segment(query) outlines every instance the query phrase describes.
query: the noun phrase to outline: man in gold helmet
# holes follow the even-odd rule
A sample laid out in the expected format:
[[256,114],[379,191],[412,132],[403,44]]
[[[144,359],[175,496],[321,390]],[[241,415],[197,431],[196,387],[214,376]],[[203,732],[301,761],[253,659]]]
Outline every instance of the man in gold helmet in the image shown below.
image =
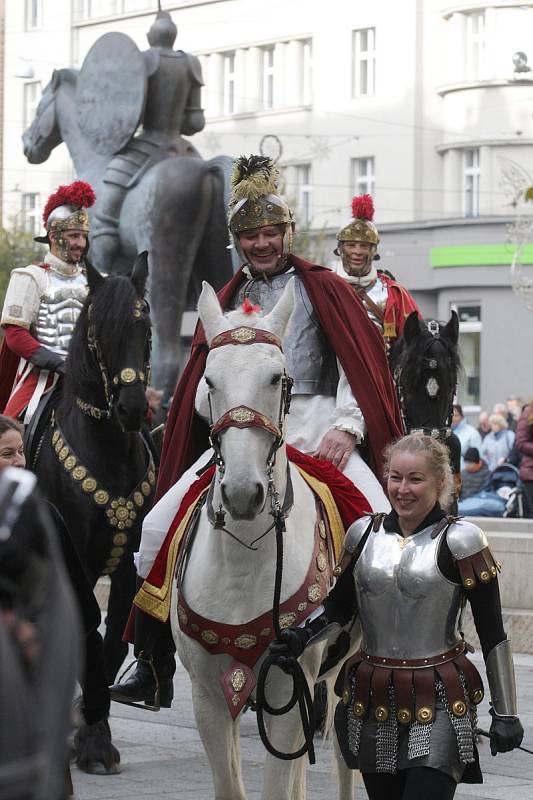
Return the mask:
[[378,231],[373,221],[374,209],[373,201],[371,195],[360,195],[352,199],[352,219],[340,229],[337,235],[338,244],[334,254],[341,257],[342,266],[337,269],[337,274],[346,279],[354,289],[363,303],[371,320],[381,329],[388,347],[402,334],[405,320],[413,310],[421,316],[417,304],[405,288],[384,271],[376,269],[375,260],[379,259],[377,248],[379,241]]
[[61,186],[48,200],[43,213],[46,234],[35,239],[51,247],[42,263],[14,269],[7,289],[0,323],[4,329],[4,342],[0,360],[0,407],[5,415],[21,419],[28,425],[42,395],[52,388],[63,373],[69,342],[88,290],[83,262],[88,246],[89,219],[87,209],[94,203],[95,195],[90,185],[82,181],[77,181],[67,186]]
[[[273,308],[291,278],[295,283],[295,307],[283,344],[288,373],[294,380],[290,414],[287,419],[286,442],[304,452],[332,462],[357,486],[374,509],[389,507],[381,486],[383,448],[402,433],[399,411],[381,337],[355,294],[346,292],[345,283],[328,269],[307,262],[292,254],[293,214],[277,189],[278,171],[268,157],[252,156],[237,159],[232,178],[233,189],[229,209],[229,227],[242,265],[232,280],[220,291],[219,299],[224,310],[242,308],[245,312],[259,309],[266,314]],[[204,372],[208,350],[203,329],[199,325],[193,342],[191,356],[175,392],[166,428],[157,493],[158,502],[145,519],[137,565],[139,576],[146,577],[186,492],[197,477],[195,472],[209,460],[209,431]],[[151,699],[154,695],[153,664],[169,705],[171,688],[166,665],[165,643],[170,641],[164,625],[136,607],[135,651],[143,657],[129,680],[110,688],[112,699],[123,702]],[[361,457],[358,447],[364,440],[370,466]]]

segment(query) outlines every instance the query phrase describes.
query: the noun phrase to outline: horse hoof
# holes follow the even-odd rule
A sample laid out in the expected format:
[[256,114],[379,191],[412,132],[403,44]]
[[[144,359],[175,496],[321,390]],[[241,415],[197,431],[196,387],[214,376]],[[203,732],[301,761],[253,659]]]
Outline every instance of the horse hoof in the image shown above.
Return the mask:
[[84,725],[79,728],[74,737],[74,760],[79,769],[89,774],[106,775],[113,775],[121,773],[120,762],[120,754],[111,741],[111,733],[107,718],[91,725]]

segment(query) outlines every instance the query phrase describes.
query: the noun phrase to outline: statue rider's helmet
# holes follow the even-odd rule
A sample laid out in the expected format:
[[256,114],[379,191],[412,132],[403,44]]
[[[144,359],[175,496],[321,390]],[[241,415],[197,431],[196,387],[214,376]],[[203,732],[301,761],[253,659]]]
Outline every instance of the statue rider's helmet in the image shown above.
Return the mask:
[[[356,196],[352,198],[352,217],[349,222],[342,226],[337,234],[337,242],[340,243],[349,241],[353,242],[356,241],[366,243],[370,245],[370,249],[367,263],[369,267],[373,260],[379,259],[377,252],[377,247],[380,241],[377,226],[373,223],[374,209],[374,205],[372,197],[367,194]],[[337,247],[334,251],[335,255],[341,255]]]
[[[82,231],[88,235],[90,227],[89,217],[87,209],[93,205],[96,199],[94,191],[89,183],[82,181],[76,181],[68,185],[59,186],[56,192],[51,195],[48,199],[43,212],[43,220],[47,235],[34,237],[36,242],[50,244],[49,233],[54,233],[59,255],[62,260],[68,260],[69,252],[68,242],[63,235],[65,231]],[[88,239],[87,246],[83,256],[88,250]]]
[[241,156],[235,161],[231,179],[231,192],[229,204],[229,226],[234,245],[240,257],[244,257],[239,241],[239,233],[271,225],[283,226],[283,254],[288,255],[291,251],[294,229],[293,215],[287,203],[278,193],[279,172],[270,158],[251,154],[249,157]]
[[155,19],[147,35],[148,41],[151,47],[158,47],[168,49],[172,49],[177,35],[177,28],[168,12],[160,10],[157,14]]

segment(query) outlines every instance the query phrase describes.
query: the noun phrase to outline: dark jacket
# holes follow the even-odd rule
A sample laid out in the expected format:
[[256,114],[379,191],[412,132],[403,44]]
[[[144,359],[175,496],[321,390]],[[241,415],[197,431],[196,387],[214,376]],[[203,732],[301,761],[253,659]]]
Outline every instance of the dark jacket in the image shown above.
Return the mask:
[[518,422],[515,441],[516,447],[522,455],[519,471],[521,479],[525,481],[533,481],[533,404],[524,407]]
[[470,472],[465,469],[461,471],[461,492],[460,499],[463,500],[474,495],[483,488],[490,475],[490,471],[487,465],[483,462],[483,466],[478,471]]

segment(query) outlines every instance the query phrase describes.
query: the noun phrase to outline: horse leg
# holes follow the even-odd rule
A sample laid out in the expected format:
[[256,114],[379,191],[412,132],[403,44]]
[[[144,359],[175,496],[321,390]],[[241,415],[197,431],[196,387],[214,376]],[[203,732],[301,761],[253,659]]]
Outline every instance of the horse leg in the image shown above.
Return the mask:
[[[246,800],[245,788],[242,779],[240,753],[239,720],[233,721],[221,692],[214,693],[212,688],[206,689],[191,676],[193,705],[197,725],[212,771],[215,791],[214,800]],[[217,687],[219,682],[214,674],[212,686]]]
[[136,573],[132,556],[125,556],[118,570],[111,575],[111,586],[109,595],[106,622],[106,629],[104,639],[104,652],[108,684],[112,684],[128,652],[128,644],[122,641],[122,639],[135,593],[136,585]]

